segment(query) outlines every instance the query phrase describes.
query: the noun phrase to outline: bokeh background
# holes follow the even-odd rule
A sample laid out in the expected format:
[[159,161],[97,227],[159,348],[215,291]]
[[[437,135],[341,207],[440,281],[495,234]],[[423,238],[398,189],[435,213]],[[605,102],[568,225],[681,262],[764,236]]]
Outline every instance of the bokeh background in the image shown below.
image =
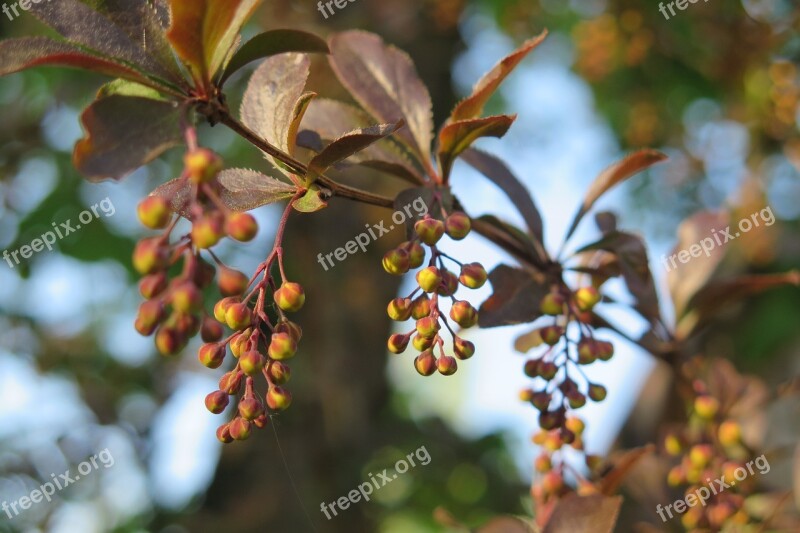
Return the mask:
[[[286,248],[290,277],[304,283],[309,302],[297,318],[306,331],[290,384],[295,404],[246,442],[222,447],[213,436],[220,419],[205,412],[202,402],[221,374],[201,367],[190,348],[179,358],[165,360],[132,327],[139,299],[129,255],[143,232],[134,215],[139,198],[180,171],[180,148],[120,183],[88,184],[72,169],[69,152],[81,133],[77,117],[103,79],[63,69],[41,69],[0,79],[0,250],[15,249],[107,197],[115,209],[16,268],[0,265],[0,501],[11,501],[107,447],[115,466],[100,470],[11,520],[0,513],[0,531],[104,532],[299,531],[440,532],[433,509],[442,508],[472,527],[499,513],[528,513],[535,412],[517,401],[523,359],[512,350],[513,338],[526,327],[470,332],[479,352],[451,378],[417,376],[408,357],[387,355],[384,342],[392,327],[382,309],[404,286],[380,269],[380,255],[402,239],[397,231],[325,273],[316,260],[391,213],[342,200],[313,215],[290,219]],[[800,6],[790,0],[708,0],[665,20],[654,1],[630,0],[357,0],[325,20],[311,0],[271,1],[260,10],[245,33],[280,27],[302,28],[323,35],[350,28],[368,29],[410,53],[431,93],[438,125],[479,76],[523,40],[548,27],[550,36],[505,84],[492,109],[520,114],[506,139],[481,142],[483,148],[504,156],[532,192],[544,215],[548,247],[555,250],[586,187],[600,170],[627,150],[649,146],[665,151],[672,159],[606,196],[600,207],[618,212],[621,226],[644,234],[650,246],[651,268],[664,289],[666,272],[658,259],[672,247],[679,222],[696,210],[725,208],[745,216],[768,204],[778,222],[727,245],[723,273],[780,272],[800,265],[800,70]],[[697,351],[731,359],[741,370],[761,376],[772,386],[798,374],[800,300],[795,289],[780,289],[728,310],[698,341]],[[591,373],[611,391],[605,403],[587,409],[589,452],[598,453],[655,440],[660,406],[669,401],[668,372],[640,350],[616,338],[618,357]],[[318,509],[423,445],[432,458],[329,522]],[[464,165],[458,165],[452,182],[470,214],[495,213],[516,221],[504,195]],[[255,212],[263,228],[255,243],[222,246],[221,257],[244,272],[253,269],[269,248],[279,209],[271,205]],[[203,127],[200,138],[234,165],[266,169],[257,151],[221,128]],[[451,247],[451,255],[492,266],[510,260],[476,236]],[[324,60],[317,57],[309,88],[329,97],[347,98]],[[784,443],[797,442],[798,405],[791,404],[774,417]],[[0,17],[2,37],[46,32],[25,12],[13,21]],[[389,179],[355,170],[341,179],[391,193]],[[645,326],[619,308],[610,314],[634,333]],[[229,88],[235,108],[248,76],[239,74]],[[587,222],[575,242],[595,236]],[[478,303],[489,294],[486,287],[473,298]],[[629,531],[624,515],[618,531]],[[779,471],[772,484],[786,483]]]

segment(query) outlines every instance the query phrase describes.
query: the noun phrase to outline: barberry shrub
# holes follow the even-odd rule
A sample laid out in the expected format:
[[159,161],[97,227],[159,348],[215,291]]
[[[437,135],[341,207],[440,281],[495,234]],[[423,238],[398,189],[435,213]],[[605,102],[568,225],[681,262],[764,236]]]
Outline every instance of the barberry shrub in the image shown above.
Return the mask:
[[[532,383],[519,396],[537,410],[540,429],[532,438],[544,450],[533,465],[538,474],[531,489],[536,524],[548,531],[611,531],[619,513],[621,480],[653,447],[632,450],[609,460],[585,454],[586,470],[567,472],[564,447],[585,451],[583,405],[604,400],[610,391],[591,377],[593,365],[612,359],[615,349],[606,332],[620,334],[676,368],[686,415],[671,428],[656,452],[676,459],[665,480],[671,486],[694,490],[703,479],[734,469],[757,454],[757,443],[746,441],[739,421],[746,415],[726,388],[744,379],[728,366],[691,357],[690,338],[727,301],[783,284],[798,284],[798,273],[742,278],[706,285],[711,270],[684,283],[672,282],[677,326],[669,327],[663,318],[642,238],[620,229],[612,212],[594,216],[601,236],[567,257],[562,252],[598,199],[611,188],[666,158],[655,149],[635,152],[601,172],[585,194],[558,253],[549,252],[543,241],[543,222],[532,196],[501,159],[471,146],[482,137],[502,137],[516,120],[514,115],[483,116],[487,101],[512,70],[546,38],[546,32],[524,43],[482,77],[434,135],[432,101],[409,56],[363,30],[343,32],[325,39],[297,30],[269,30],[240,45],[240,30],[261,1],[197,2],[193,0],[162,0],[130,6],[124,1],[32,3],[29,11],[63,38],[29,37],[0,42],[0,75],[42,65],[78,67],[114,77],[80,116],[86,135],[74,146],[74,164],[89,180],[120,179],[175,146],[185,144],[183,170],[177,178],[158,187],[137,206],[142,225],[159,233],[142,239],[133,250],[133,266],[140,275],[141,306],[134,325],[164,356],[175,356],[199,333],[204,343],[196,355],[203,366],[221,371],[219,387],[206,396],[206,409],[229,418],[216,431],[220,442],[243,440],[268,423],[271,414],[291,407],[290,360],[301,352],[302,327],[290,318],[307,303],[301,280],[290,279],[284,267],[284,231],[292,214],[319,211],[339,197],[393,209],[421,197],[427,208],[422,218],[407,221],[407,240],[384,254],[382,266],[389,276],[414,275],[416,286],[410,293],[387,302],[388,317],[398,322],[415,321],[409,330],[388,337],[388,350],[396,355],[414,349],[414,367],[421,375],[452,375],[476,350],[462,330],[532,323],[535,328],[517,339],[514,347],[528,358],[519,366]],[[526,225],[520,229],[491,214],[467,214],[449,180],[454,163],[460,157],[508,195]],[[243,273],[223,263],[213,251],[221,240],[251,241],[259,229],[251,209],[286,201],[271,248],[253,273]],[[221,156],[198,144],[197,129],[199,122],[224,125],[260,151],[281,180],[258,170],[225,167]],[[766,520],[747,511],[745,499],[759,490],[755,480],[682,517],[686,529],[726,527]],[[636,339],[603,316],[605,282],[620,277],[631,297],[630,307],[648,323],[648,331]],[[463,239],[478,233],[514,258],[516,265],[500,265],[489,272],[474,258],[454,258],[446,252],[447,241]],[[321,97],[306,89],[311,53],[327,55],[334,74],[360,107]],[[407,186],[393,199],[331,179],[332,168],[346,169],[359,164]],[[223,86],[233,73],[253,61],[262,62],[251,76],[238,114],[230,111]],[[490,282],[493,294],[483,303],[470,301],[468,293]],[[207,291],[219,296],[212,310],[203,308]],[[176,230],[180,217],[190,222],[192,228],[182,236]],[[309,302],[324,301],[323,295],[311,295]]]

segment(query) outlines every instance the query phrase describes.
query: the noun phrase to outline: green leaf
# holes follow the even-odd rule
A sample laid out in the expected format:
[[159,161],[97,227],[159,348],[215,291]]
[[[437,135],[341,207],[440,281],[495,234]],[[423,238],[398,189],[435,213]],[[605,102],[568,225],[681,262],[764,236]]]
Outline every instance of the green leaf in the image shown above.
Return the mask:
[[[155,76],[173,82],[180,82],[181,78],[176,68],[170,68],[146,52],[142,45],[143,37],[132,38],[128,32],[114,23],[113,16],[105,16],[88,5],[78,0],[45,1],[30,4],[30,13],[71,42],[88,48],[108,57],[118,59]],[[148,17],[149,10],[139,2],[140,8],[134,8],[132,2],[127,8],[135,10],[127,16],[138,17],[142,25]],[[99,7],[107,12],[115,10],[126,2],[101,2]],[[154,40],[153,45],[157,44],[157,21],[151,20],[150,29]]]
[[317,211],[327,207],[327,199],[329,196],[329,192],[322,190],[318,185],[312,185],[308,190],[304,196],[295,201],[292,205],[295,210],[306,213]]
[[575,216],[566,236],[565,241],[572,235],[583,217],[603,194],[619,183],[655,164],[667,159],[666,155],[655,150],[641,150],[631,154],[608,167],[597,176],[584,197],[584,201]]
[[339,80],[349,91],[360,105],[381,122],[390,124],[404,118],[409,128],[398,133],[398,138],[403,140],[425,166],[430,164],[433,133],[432,105],[429,92],[419,77],[409,56],[396,48],[385,44],[379,36],[358,30],[335,34],[330,40],[330,63]]
[[103,85],[98,91],[96,98],[102,98],[114,95],[141,97],[157,100],[168,101],[162,96],[160,92],[150,87],[134,82],[122,79],[117,79]]
[[[372,119],[369,115],[356,107],[335,100],[320,98],[311,102],[301,124],[301,136],[306,140],[302,142],[298,139],[298,144],[318,152],[322,149],[322,140],[333,141],[344,132],[359,128],[371,126]],[[415,184],[421,184],[425,181],[422,173],[411,164],[395,143],[392,137],[370,145],[350,158],[349,162],[366,166],[390,173]]]
[[0,41],[0,75],[5,75],[37,66],[49,65],[84,69],[110,76],[123,78],[158,88],[161,88],[149,80],[140,72],[117,61],[87,52],[66,42],[58,41],[45,37],[25,37],[21,38]]
[[309,163],[307,181],[312,182],[333,165],[355,154],[376,142],[394,133],[404,125],[403,120],[395,124],[383,124],[355,130],[347,133],[338,138],[325,147],[320,153],[313,157]]
[[452,165],[456,158],[473,144],[479,137],[503,137],[516,118],[516,115],[500,115],[476,119],[470,119],[449,123],[440,131],[439,138],[438,156],[442,174],[445,180],[449,176]]
[[544,250],[543,231],[543,224],[541,216],[530,193],[503,161],[494,155],[472,148],[463,152],[461,156],[464,161],[483,174],[503,191],[517,208],[531,233]]
[[623,500],[621,496],[608,497],[601,495],[580,496],[576,495],[568,495],[557,502],[542,533],[573,533],[577,532],[612,533],[615,529],[621,505]]
[[74,166],[92,182],[108,178],[119,179],[154,159],[166,150],[182,142],[182,133],[179,126],[180,110],[176,104],[140,97],[113,95],[95,101],[83,111],[81,119],[86,135],[76,144],[73,156]]
[[[309,72],[309,60],[307,55],[296,53],[286,53],[267,58],[256,70],[249,81],[242,103],[240,114],[243,123],[273,145],[285,152],[289,152],[291,132],[297,113],[298,103],[308,98],[303,92]],[[277,160],[265,154],[266,158],[277,168],[287,175],[292,175]]]
[[294,107],[287,134],[287,154],[294,156],[297,145],[297,137],[299,128],[302,121],[309,106],[317,94],[312,92],[304,92],[299,98]]
[[547,294],[548,289],[544,283],[538,283],[530,273],[524,270],[500,264],[488,275],[494,292],[481,306],[479,312],[479,327],[487,328],[532,322],[541,316],[540,305],[541,299]]
[[473,89],[472,94],[460,102],[451,112],[450,121],[457,121],[475,118],[480,116],[486,103],[499,86],[505,79],[527,55],[543,41],[547,35],[546,29],[538,36],[527,41],[512,53],[505,57],[480,79]]
[[[266,175],[253,170],[236,168],[223,170],[218,177],[220,200],[230,209],[237,211],[246,211],[293,197],[296,192],[296,187]],[[161,196],[169,200],[171,208],[185,218],[189,218],[187,207],[190,203],[193,186],[185,178],[177,178],[158,187],[150,195]]]
[[329,49],[325,40],[313,34],[297,30],[285,29],[266,31],[254,37],[237,50],[226,67],[217,85],[222,86],[227,79],[236,71],[253,61],[286,52],[322,53],[329,54]]
[[223,64],[230,51],[241,28],[260,4],[262,0],[170,0],[171,12],[171,23],[167,37],[177,54],[191,70],[194,78],[200,85],[207,86]]

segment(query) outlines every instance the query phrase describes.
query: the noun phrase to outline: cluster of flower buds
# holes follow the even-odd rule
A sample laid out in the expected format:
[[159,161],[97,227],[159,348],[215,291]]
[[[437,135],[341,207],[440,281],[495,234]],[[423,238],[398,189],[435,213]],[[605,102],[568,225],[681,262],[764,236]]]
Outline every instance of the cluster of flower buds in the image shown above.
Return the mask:
[[668,433],[664,440],[664,452],[680,461],[668,473],[667,482],[670,486],[683,490],[688,500],[690,493],[695,500],[703,498],[702,504],[691,506],[681,516],[682,525],[688,529],[733,530],[758,521],[748,515],[744,503],[746,497],[754,491],[756,480],[754,474],[768,465],[760,464],[754,453],[743,443],[741,426],[736,420],[726,417],[717,398],[709,394],[702,382],[694,381],[695,396],[688,423],[678,431]]
[[[598,360],[607,361],[613,357],[615,347],[609,342],[596,339],[590,323],[590,312],[601,299],[600,292],[593,286],[582,287],[572,292],[563,284],[559,284],[543,297],[540,306],[542,314],[553,317],[553,324],[539,328],[535,332],[538,336],[538,345],[547,346],[537,356],[526,361],[524,365],[524,373],[529,377],[536,380],[533,387],[520,391],[521,400],[529,402],[540,411],[539,424],[543,430],[560,430],[563,442],[570,442],[574,438],[566,423],[568,411],[578,409],[585,405],[588,399],[597,402],[603,401],[607,394],[606,387],[588,380],[582,368]],[[579,332],[579,339],[569,338],[570,326]]]
[[[230,212],[218,199],[216,178],[222,167],[221,159],[212,151],[199,148],[188,152],[185,157],[182,177],[191,193],[179,209],[187,214],[192,223],[191,232],[173,242],[169,242],[177,220],[171,208],[180,199],[154,195],[145,198],[138,206],[137,211],[140,221],[148,228],[163,231],[159,236],[145,238],[138,242],[133,255],[133,266],[143,277],[139,286],[141,294],[147,301],[142,304],[135,322],[136,330],[147,336],[154,334],[156,347],[164,355],[174,355],[181,351],[190,339],[200,331],[205,340],[218,340],[223,334],[221,327],[208,317],[203,310],[203,290],[213,282],[217,269],[201,257],[200,251],[211,247],[227,234],[238,240],[251,240],[257,231],[257,224],[250,214]],[[223,266],[219,273],[220,289],[225,293],[244,292],[248,279],[241,273]],[[170,279],[168,271],[175,264],[182,261],[182,269],[178,276]]]
[[[387,311],[390,318],[402,322],[413,318],[416,322],[414,329],[406,333],[392,334],[388,340],[388,348],[392,353],[399,354],[405,351],[410,343],[419,353],[414,362],[415,368],[422,376],[429,376],[437,371],[443,375],[451,375],[457,371],[457,359],[466,360],[474,355],[474,344],[456,335],[447,318],[440,308],[440,298],[449,298],[452,303],[448,317],[461,328],[469,328],[478,323],[478,312],[468,301],[456,299],[455,295],[460,285],[474,290],[483,286],[487,279],[487,272],[480,263],[463,264],[441,252],[437,244],[445,234],[455,240],[461,240],[471,232],[471,222],[468,216],[460,211],[445,216],[444,222],[427,215],[415,223],[413,238],[385,254],[382,267],[390,274],[401,275],[423,266],[426,258],[426,247],[432,252],[427,265],[416,273],[417,287],[406,297],[393,299],[388,305]],[[445,354],[441,330],[442,324],[451,333],[454,357]],[[458,275],[445,267],[444,258],[454,262],[460,269]],[[433,352],[438,349],[439,357]]]

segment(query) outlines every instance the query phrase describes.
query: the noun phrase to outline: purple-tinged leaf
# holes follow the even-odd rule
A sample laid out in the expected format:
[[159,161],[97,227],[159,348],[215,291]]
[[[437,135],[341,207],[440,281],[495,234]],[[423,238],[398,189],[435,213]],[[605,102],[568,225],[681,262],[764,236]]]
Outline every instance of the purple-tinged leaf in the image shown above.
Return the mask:
[[566,236],[565,241],[572,235],[583,217],[603,194],[619,183],[655,164],[667,159],[666,155],[655,150],[641,150],[631,154],[608,167],[597,176],[587,192],[582,203],[571,224]]
[[[244,95],[240,113],[243,123],[273,145],[285,152],[289,150],[289,139],[298,103],[305,98],[303,92],[309,72],[310,61],[305,54],[287,53],[270,57],[263,61],[251,77]],[[266,158],[277,168],[287,175],[292,175],[277,160],[265,154]]]
[[289,125],[287,136],[287,154],[294,156],[297,145],[297,136],[302,121],[309,106],[317,94],[313,92],[305,92],[300,96],[295,105]]
[[[368,114],[353,106],[334,100],[321,98],[311,102],[301,125],[301,135],[304,140],[300,145],[318,152],[322,150],[322,140],[331,141],[337,138],[344,132],[370,126],[373,120]],[[349,162],[363,165],[390,173],[415,184],[421,184],[425,181],[422,173],[412,165],[391,138],[370,145],[350,158]]]
[[404,118],[409,127],[399,133],[398,137],[408,144],[424,166],[430,166],[433,132],[432,104],[429,92],[419,77],[409,56],[396,48],[385,44],[379,36],[358,30],[335,34],[330,40],[331,55],[329,59],[332,67],[341,83],[346,87],[360,105],[381,122],[392,123]]
[[540,258],[540,254],[537,250],[530,235],[512,225],[505,222],[492,215],[484,215],[472,220],[475,231],[492,241],[519,260],[538,268],[542,268],[546,263]]
[[280,29],[264,32],[254,37],[237,50],[227,65],[219,82],[220,87],[234,72],[254,61],[282,53],[290,52],[321,53],[329,53],[327,42],[323,39],[313,34],[303,31],[287,29]]
[[494,137],[499,138],[504,136],[516,118],[516,115],[501,115],[475,119],[468,119],[450,123],[444,126],[439,134],[438,157],[443,178],[447,180],[453,163],[458,156],[467,149],[478,139],[482,137]]
[[516,207],[522,216],[530,232],[543,248],[543,224],[541,216],[531,195],[525,187],[501,159],[493,155],[474,148],[463,151],[461,156],[463,160],[480,172],[501,189],[508,197]]
[[568,495],[557,502],[544,528],[542,533],[572,533],[581,532],[604,533],[612,533],[615,529],[621,505],[623,500],[621,496],[610,497],[599,495],[580,496],[576,495]]
[[312,158],[308,165],[308,175],[307,179],[313,182],[317,177],[325,172],[328,168],[362,150],[374,143],[394,133],[404,125],[403,120],[395,124],[383,124],[359,129],[346,133],[328,145],[318,154]]
[[[236,211],[246,211],[293,197],[296,191],[294,186],[253,170],[236,168],[223,170],[218,177],[220,200],[230,209]],[[187,208],[190,202],[193,185],[184,178],[177,178],[158,187],[150,195],[161,196],[169,200],[171,208],[185,218],[190,217]]]
[[486,328],[518,324],[531,322],[541,316],[540,305],[541,299],[548,293],[548,287],[543,283],[538,283],[530,272],[504,265],[499,265],[488,275],[494,292],[481,306],[479,312],[479,327]]
[[527,55],[543,41],[547,35],[546,29],[538,36],[528,40],[513,52],[504,58],[479,80],[473,89],[472,94],[460,102],[453,110],[450,117],[450,121],[457,121],[479,117],[482,113],[485,104],[503,81]]
[[80,115],[86,136],[76,144],[73,155],[74,166],[91,181],[98,181],[109,178],[119,179],[156,158],[167,149],[182,142],[182,133],[179,126],[180,110],[177,104],[147,98],[115,95],[96,100]]

